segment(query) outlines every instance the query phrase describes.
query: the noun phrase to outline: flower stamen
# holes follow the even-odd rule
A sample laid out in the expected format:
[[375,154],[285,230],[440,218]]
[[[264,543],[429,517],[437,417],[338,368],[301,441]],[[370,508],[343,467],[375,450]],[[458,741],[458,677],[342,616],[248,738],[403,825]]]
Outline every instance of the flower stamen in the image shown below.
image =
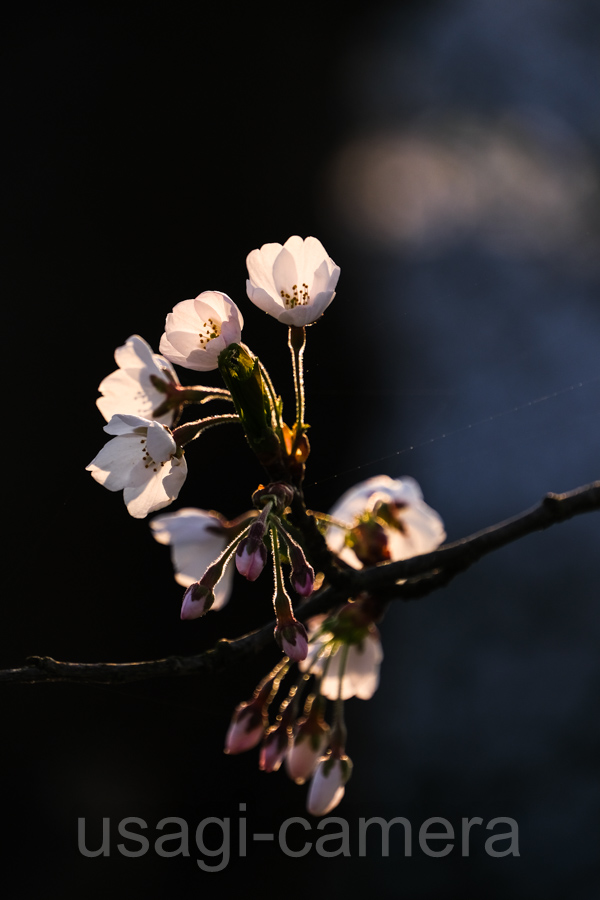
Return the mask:
[[280,294],[283,300],[286,309],[293,309],[299,306],[307,306],[310,302],[310,296],[307,283],[303,283],[300,289],[297,285],[293,285],[291,289],[292,293],[291,294],[283,289],[280,290]]
[[200,344],[202,349],[205,349],[207,344],[212,340],[220,336],[221,330],[221,323],[211,317],[204,323],[202,330],[199,333]]

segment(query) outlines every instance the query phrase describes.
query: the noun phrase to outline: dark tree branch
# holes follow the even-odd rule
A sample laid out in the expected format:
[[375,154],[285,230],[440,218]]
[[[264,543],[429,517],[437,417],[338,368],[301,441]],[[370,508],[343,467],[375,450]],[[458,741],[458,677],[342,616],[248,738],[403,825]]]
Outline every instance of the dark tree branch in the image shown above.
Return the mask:
[[[578,515],[600,509],[600,481],[563,494],[548,494],[537,506],[510,519],[443,547],[431,553],[392,563],[361,570],[337,571],[327,566],[333,584],[319,591],[297,609],[296,616],[304,621],[317,614],[328,612],[351,597],[366,591],[391,599],[410,600],[422,597],[444,586],[456,575],[468,568],[484,556],[512,542]],[[270,622],[254,632],[234,640],[220,640],[214,648],[197,655],[126,663],[78,663],[57,661],[49,657],[30,657],[24,667],[0,670],[0,682],[24,683],[57,682],[121,683],[158,677],[199,673],[218,673],[231,665],[258,653],[272,641],[275,622]],[[316,544],[314,524],[305,514],[299,516],[298,529],[309,528],[311,544]]]

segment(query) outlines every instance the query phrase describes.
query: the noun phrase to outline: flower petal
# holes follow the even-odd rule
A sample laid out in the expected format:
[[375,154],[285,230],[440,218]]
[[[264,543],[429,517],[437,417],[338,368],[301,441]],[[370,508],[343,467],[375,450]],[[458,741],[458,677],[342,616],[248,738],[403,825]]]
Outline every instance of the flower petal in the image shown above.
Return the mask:
[[129,434],[119,435],[108,441],[96,456],[86,468],[96,481],[111,491],[123,490],[130,482],[132,469],[142,462],[143,450],[143,445],[139,435]]
[[142,469],[139,465],[132,471],[130,483],[124,488],[124,500],[130,515],[136,518],[143,518],[149,514],[170,504],[178,495],[187,475],[187,465],[185,458],[169,460],[164,466],[151,467]]

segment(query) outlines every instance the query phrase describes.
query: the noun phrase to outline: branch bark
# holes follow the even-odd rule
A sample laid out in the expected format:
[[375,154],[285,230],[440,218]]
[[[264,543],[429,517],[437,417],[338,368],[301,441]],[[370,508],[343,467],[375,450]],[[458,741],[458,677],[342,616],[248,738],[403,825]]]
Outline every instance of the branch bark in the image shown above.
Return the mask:
[[[409,600],[421,598],[441,588],[484,556],[537,531],[545,529],[575,516],[600,509],[600,480],[563,494],[548,493],[538,505],[516,516],[426,554],[410,559],[360,570],[336,570],[327,566],[331,584],[317,592],[296,610],[297,619],[304,621],[317,614],[328,612],[351,597],[367,591],[389,599]],[[212,649],[196,655],[183,657],[175,656],[146,661],[118,663],[84,663],[57,661],[49,657],[29,657],[23,667],[0,670],[0,683],[79,682],[116,684],[158,677],[195,674],[216,674],[236,663],[257,654],[273,640],[274,620],[253,632],[233,640],[221,640]],[[302,515],[298,523],[299,530],[308,529],[311,541],[315,542],[314,520],[309,524],[310,516]]]

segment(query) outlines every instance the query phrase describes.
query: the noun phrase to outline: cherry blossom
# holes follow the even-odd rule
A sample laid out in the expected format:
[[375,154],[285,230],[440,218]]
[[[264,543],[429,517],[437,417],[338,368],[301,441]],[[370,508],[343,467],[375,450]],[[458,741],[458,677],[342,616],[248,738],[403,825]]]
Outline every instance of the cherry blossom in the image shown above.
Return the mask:
[[226,294],[216,291],[205,291],[195,298],[182,301],[176,305],[166,318],[165,331],[160,342],[160,352],[171,362],[192,370],[209,371],[217,368],[219,355],[229,344],[240,342],[243,320],[241,313],[236,305]]
[[[354,696],[366,700],[371,698],[378,687],[380,665],[383,658],[383,652],[377,628],[372,624],[365,632],[360,642],[347,644],[335,639],[333,633],[320,630],[320,626],[311,630],[311,639],[307,658],[299,663],[300,669],[320,676],[320,693],[332,701],[340,697],[343,701]],[[340,689],[340,677],[343,668],[342,683]]]
[[[380,475],[369,479],[353,487],[341,497],[330,511],[330,518],[347,525],[347,530],[334,524],[329,526],[326,533],[326,539],[329,549],[354,568],[361,568],[367,556],[369,563],[401,560],[432,551],[442,543],[446,536],[442,520],[438,514],[424,502],[421,490],[417,482],[412,478],[393,479],[386,475]],[[370,557],[371,551],[377,559]]]
[[168,426],[172,425],[175,412],[173,408],[164,414],[154,418],[152,414],[164,401],[164,394],[157,389],[152,382],[152,377],[179,385],[179,380],[170,362],[158,354],[154,354],[149,344],[140,335],[132,335],[115,352],[114,357],[119,368],[103,379],[99,386],[99,390],[103,396],[99,397],[96,402],[98,409],[108,422],[114,414],[130,414],[144,417]]
[[103,429],[109,434],[114,435],[86,468],[96,481],[112,491],[122,491],[129,514],[136,518],[143,518],[149,514],[168,505],[177,498],[187,474],[187,464],[169,429],[155,421],[134,415],[115,414]]
[[313,237],[302,238],[294,234],[282,245],[278,243],[268,243],[250,253],[247,258],[248,279],[247,284],[248,297],[258,307],[287,325],[301,327],[315,322],[333,300],[340,270],[326,252],[320,241]]
[[[229,542],[222,524],[223,520],[216,512],[193,508],[182,508],[176,512],[163,514],[153,518],[150,524],[154,538],[159,543],[170,547],[176,582],[185,587],[189,587],[200,580],[208,567],[222,552]],[[232,587],[233,567],[227,567],[222,577],[214,589],[215,600],[211,608],[216,610],[224,606],[230,597]]]

